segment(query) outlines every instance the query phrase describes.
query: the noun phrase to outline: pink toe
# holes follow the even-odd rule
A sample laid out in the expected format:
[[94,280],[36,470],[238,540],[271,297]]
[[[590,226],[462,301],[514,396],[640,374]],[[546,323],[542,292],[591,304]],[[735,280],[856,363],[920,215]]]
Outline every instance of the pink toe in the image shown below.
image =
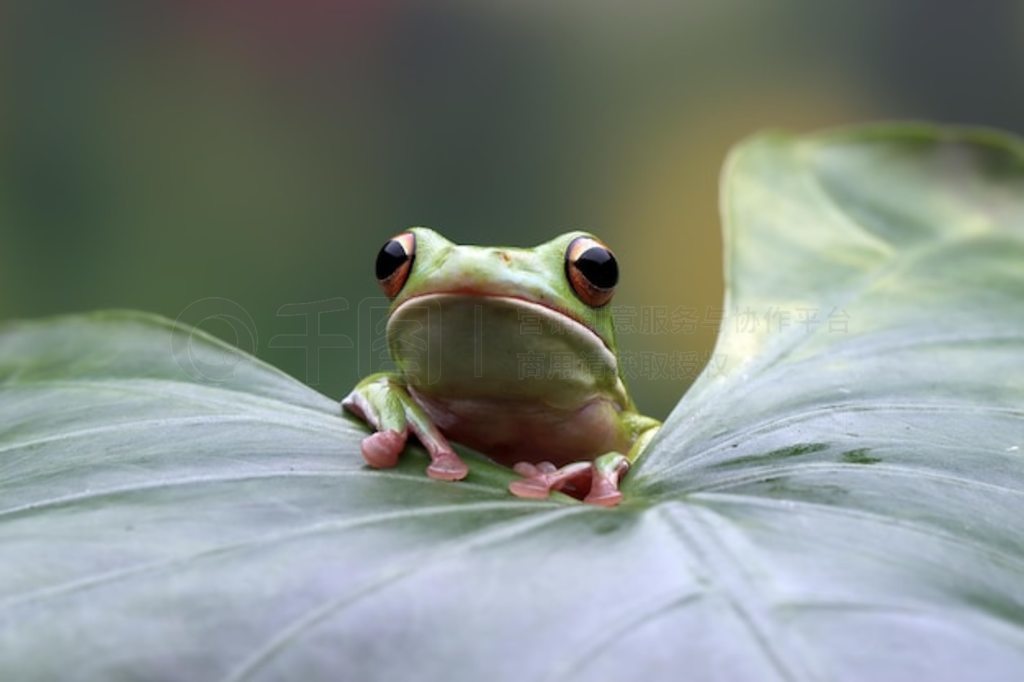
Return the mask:
[[538,472],[537,467],[529,462],[523,461],[517,463],[513,466],[513,470],[517,473],[525,477],[535,476]]
[[622,493],[618,490],[617,477],[612,478],[596,475],[593,478],[590,491],[584,499],[584,502],[600,506],[613,507],[619,504],[622,499]]
[[464,479],[468,474],[468,467],[454,452],[442,454],[434,459],[427,469],[427,473],[429,477],[437,480],[454,481]]
[[396,466],[406,440],[402,433],[392,430],[376,432],[364,438],[361,444],[361,450],[366,463],[375,468],[388,468]]
[[508,487],[509,491],[518,497],[532,499],[546,499],[549,495],[549,487],[537,478],[527,478],[511,482]]

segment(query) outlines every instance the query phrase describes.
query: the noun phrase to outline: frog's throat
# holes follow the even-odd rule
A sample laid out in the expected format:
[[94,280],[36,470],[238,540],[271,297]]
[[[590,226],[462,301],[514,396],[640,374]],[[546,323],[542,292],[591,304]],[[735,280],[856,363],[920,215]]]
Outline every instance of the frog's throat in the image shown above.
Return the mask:
[[486,294],[477,292],[454,291],[450,292],[430,292],[413,296],[403,301],[390,313],[389,320],[395,319],[404,308],[411,305],[427,305],[432,301],[440,302],[445,299],[469,297],[501,301],[546,318],[556,323],[565,332],[576,335],[586,342],[602,356],[602,360],[617,373],[618,369],[618,358],[603,338],[583,323],[559,309],[524,297],[506,294]]

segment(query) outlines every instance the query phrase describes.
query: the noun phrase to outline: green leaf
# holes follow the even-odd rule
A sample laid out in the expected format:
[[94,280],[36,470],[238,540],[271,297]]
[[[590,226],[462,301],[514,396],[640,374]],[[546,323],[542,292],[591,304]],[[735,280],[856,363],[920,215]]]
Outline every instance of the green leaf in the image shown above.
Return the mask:
[[802,138],[763,135],[733,154],[723,180],[728,287],[727,310],[715,357],[627,480],[627,502],[611,511],[560,499],[539,503],[511,498],[504,489],[513,474],[474,456],[469,479],[450,485],[425,478],[423,452],[412,448],[395,471],[368,471],[358,452],[364,427],[340,415],[336,402],[202,333],[137,313],[103,313],[5,325],[0,345],[0,679],[603,680],[1011,680],[1024,670],[1024,152],[1020,143],[993,134],[912,127],[881,127]]

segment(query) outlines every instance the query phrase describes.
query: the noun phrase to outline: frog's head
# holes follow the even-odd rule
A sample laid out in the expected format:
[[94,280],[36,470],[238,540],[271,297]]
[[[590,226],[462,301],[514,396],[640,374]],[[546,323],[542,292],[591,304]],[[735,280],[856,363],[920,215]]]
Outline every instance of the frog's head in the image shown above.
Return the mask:
[[393,313],[415,298],[440,294],[457,294],[481,298],[514,299],[539,306],[566,318],[566,324],[579,323],[599,337],[607,349],[614,351],[614,333],[610,303],[618,278],[618,267],[612,251],[595,237],[583,231],[568,232],[533,248],[489,247],[456,245],[428,227],[414,227],[394,237],[383,246],[376,261],[376,274],[382,289],[392,300],[391,309]]

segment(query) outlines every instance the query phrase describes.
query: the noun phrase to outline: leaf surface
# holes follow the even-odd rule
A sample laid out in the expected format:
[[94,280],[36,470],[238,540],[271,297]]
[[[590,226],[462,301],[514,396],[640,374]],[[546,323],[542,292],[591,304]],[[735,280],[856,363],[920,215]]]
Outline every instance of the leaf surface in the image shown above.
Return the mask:
[[0,679],[608,680],[1011,680],[1024,669],[1024,155],[1020,143],[989,133],[898,125],[804,137],[761,136],[734,151],[723,177],[728,309],[714,358],[626,481],[627,502],[613,511],[560,499],[541,503],[512,499],[504,489],[513,474],[474,455],[469,480],[449,485],[425,478],[423,452],[413,447],[394,471],[368,471],[358,453],[364,427],[340,415],[337,403],[262,363],[195,330],[137,313],[102,313],[4,325],[0,337]]

